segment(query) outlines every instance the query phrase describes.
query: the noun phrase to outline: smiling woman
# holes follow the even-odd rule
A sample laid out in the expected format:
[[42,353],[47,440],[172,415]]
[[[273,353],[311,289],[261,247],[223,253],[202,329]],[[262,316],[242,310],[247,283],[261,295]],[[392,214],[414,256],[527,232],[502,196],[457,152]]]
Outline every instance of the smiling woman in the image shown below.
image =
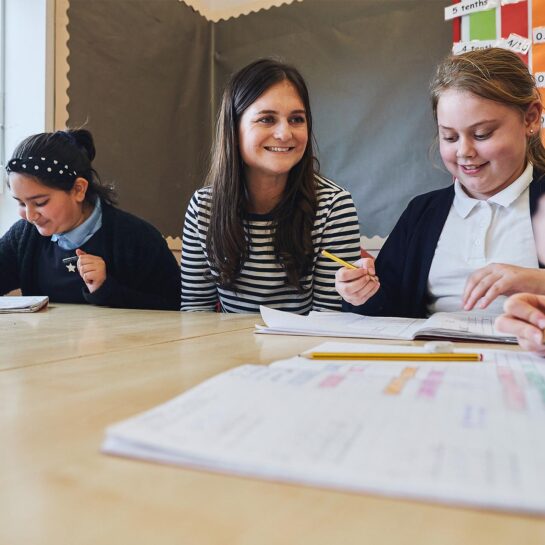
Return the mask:
[[219,114],[210,170],[204,188],[196,192],[189,205],[185,219],[182,250],[182,310],[215,310],[218,303],[224,312],[258,312],[260,304],[303,314],[313,309],[340,309],[341,300],[334,287],[335,264],[320,254],[324,248],[350,262],[359,259],[359,227],[356,211],[350,194],[318,173],[312,142],[312,118],[307,88],[303,78],[295,68],[274,60],[264,59],[248,65],[233,76],[225,89]]
[[239,137],[241,158],[244,164],[248,194],[248,212],[267,213],[279,203],[284,192],[289,172],[302,158],[308,143],[308,129],[305,108],[297,90],[291,82],[285,80],[272,86],[244,111],[239,122]]

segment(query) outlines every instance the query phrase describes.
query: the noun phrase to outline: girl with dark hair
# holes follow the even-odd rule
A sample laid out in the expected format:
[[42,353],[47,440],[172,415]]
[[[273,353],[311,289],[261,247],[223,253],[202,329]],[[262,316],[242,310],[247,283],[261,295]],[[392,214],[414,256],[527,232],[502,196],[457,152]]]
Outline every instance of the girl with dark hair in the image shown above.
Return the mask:
[[359,258],[359,229],[356,211],[350,194],[318,173],[313,150],[312,119],[307,87],[300,73],[293,67],[271,59],[263,59],[252,63],[235,74],[226,86],[219,113],[210,169],[204,187],[195,193],[189,205],[185,220],[182,249],[182,310],[215,310],[218,304],[224,312],[259,312],[259,304],[305,314],[313,309],[340,310],[341,300],[334,287],[336,265],[319,254],[325,248],[348,262]]
[[[455,181],[451,186],[418,196],[411,201],[387,240],[371,270],[338,269],[337,290],[349,304],[344,309],[368,315],[399,316],[421,318],[438,311],[486,309],[499,313],[506,296],[519,291],[545,293],[545,274],[536,249],[535,231],[532,221],[540,197],[545,191],[545,153],[540,134],[542,104],[534,79],[518,55],[504,49],[490,48],[447,57],[439,65],[431,85],[432,109],[437,124],[440,156]],[[368,273],[376,271],[382,285],[375,295],[362,292],[368,281]]]
[[20,220],[0,239],[0,295],[19,288],[24,295],[48,295],[51,301],[66,303],[87,303],[115,307],[177,310],[179,306],[179,267],[160,233],[148,223],[114,207],[115,195],[112,188],[102,185],[92,165],[95,154],[93,138],[89,131],[81,129],[38,134],[27,138],[17,147],[7,166],[9,188],[19,207]]

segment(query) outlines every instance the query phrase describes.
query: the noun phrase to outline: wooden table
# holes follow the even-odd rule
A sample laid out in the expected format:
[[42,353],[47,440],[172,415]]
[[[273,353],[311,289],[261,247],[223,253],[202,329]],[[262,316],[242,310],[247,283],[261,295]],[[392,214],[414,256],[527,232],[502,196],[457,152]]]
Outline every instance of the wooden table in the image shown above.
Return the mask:
[[0,431],[0,544],[102,545],[176,544],[201,545],[337,544],[488,545],[545,543],[545,523],[542,519],[390,499],[206,473],[106,456],[98,452],[107,426],[163,402],[215,374],[243,363],[267,363],[296,354],[321,342],[317,338],[253,335],[254,315],[225,315],[107,309],[88,306],[53,305],[36,315],[0,315]]

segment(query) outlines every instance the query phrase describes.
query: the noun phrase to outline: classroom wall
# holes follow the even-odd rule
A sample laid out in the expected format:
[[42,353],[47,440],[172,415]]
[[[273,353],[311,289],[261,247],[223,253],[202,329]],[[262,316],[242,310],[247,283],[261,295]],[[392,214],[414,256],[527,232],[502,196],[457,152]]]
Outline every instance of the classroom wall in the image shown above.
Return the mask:
[[62,130],[67,126],[68,120],[68,112],[67,108],[68,104],[68,73],[69,69],[68,58],[69,53],[68,44],[68,14],[69,0],[55,0],[55,62],[54,79],[55,83],[54,102],[54,130]]
[[[53,40],[54,0],[24,0],[5,0],[5,62],[4,146],[2,153],[6,161],[10,158],[14,148],[21,140],[31,134],[51,129],[53,125],[53,110],[52,105],[53,87]],[[0,181],[0,234],[4,233],[18,218],[17,207],[8,190],[2,173]],[[25,31],[23,40],[20,32],[23,27]]]
[[412,195],[449,184],[449,177],[430,162],[427,150],[435,132],[427,96],[428,83],[437,61],[450,51],[451,26],[443,21],[443,3],[432,0],[304,0],[213,23],[179,0],[71,0],[68,13],[69,63],[68,113],[70,126],[85,123],[96,136],[98,152],[96,166],[104,178],[117,184],[122,207],[153,222],[165,236],[179,237],[185,208],[193,190],[202,184],[212,133],[212,124],[222,86],[230,73],[257,57],[276,55],[300,67],[309,84],[322,172],[353,192],[359,211],[362,235],[385,237]]
[[165,235],[179,236],[185,207],[192,193],[202,182],[211,134],[211,27],[203,17],[177,0],[92,0],[71,0],[68,12],[69,82],[68,95],[69,126],[84,125],[93,132],[97,144],[96,168],[103,179],[114,183],[120,195],[120,206],[150,221]]
[[324,174],[352,192],[358,209],[362,236],[386,237],[412,196],[450,183],[450,178],[428,160],[428,152],[435,130],[427,94],[429,80],[438,61],[449,52],[451,45],[450,25],[443,23],[443,4],[434,0],[350,0],[308,1],[262,11],[216,24],[216,64],[217,94],[230,73],[259,56],[278,55],[301,69],[309,85],[321,166]]

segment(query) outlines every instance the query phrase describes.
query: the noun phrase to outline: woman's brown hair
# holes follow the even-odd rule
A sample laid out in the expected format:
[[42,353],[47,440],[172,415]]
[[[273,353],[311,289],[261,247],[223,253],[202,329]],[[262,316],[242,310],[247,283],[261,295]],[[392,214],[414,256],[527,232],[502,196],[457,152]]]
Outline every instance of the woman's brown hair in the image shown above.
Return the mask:
[[216,280],[221,287],[232,288],[249,253],[250,236],[246,231],[244,219],[247,208],[247,194],[243,161],[239,149],[239,121],[245,110],[272,86],[283,81],[289,81],[296,89],[304,105],[308,131],[308,142],[302,158],[289,172],[286,187],[281,200],[270,213],[275,255],[286,273],[288,284],[301,291],[301,279],[310,269],[313,259],[312,231],[315,219],[317,206],[315,171],[316,162],[313,149],[312,120],[308,91],[302,75],[293,67],[272,59],[261,59],[250,64],[235,74],[225,88],[218,117],[210,167],[205,183],[212,191],[211,213],[206,243],[208,256],[213,272],[217,274]]

